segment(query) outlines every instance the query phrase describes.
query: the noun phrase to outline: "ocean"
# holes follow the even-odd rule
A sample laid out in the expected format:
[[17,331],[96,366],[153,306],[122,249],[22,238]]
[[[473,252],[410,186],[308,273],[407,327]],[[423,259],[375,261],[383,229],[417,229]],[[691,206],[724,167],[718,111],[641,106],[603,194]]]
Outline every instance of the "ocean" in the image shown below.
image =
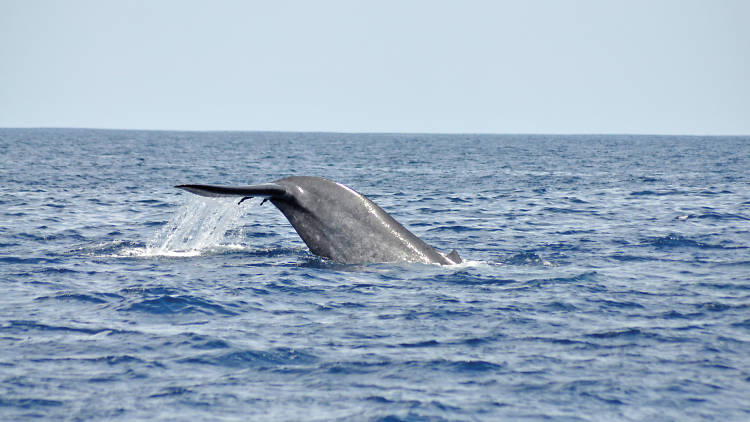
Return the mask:
[[[583,135],[467,135],[140,131],[71,129],[0,129],[0,420],[484,421],[488,420],[637,421],[750,420],[750,137]],[[202,198],[172,187],[188,183],[239,185],[264,183],[292,175],[323,176],[345,184],[369,197],[422,239],[444,252],[456,249],[465,262],[451,266],[399,263],[344,266],[312,255],[279,211],[257,198],[238,204],[237,198]]]

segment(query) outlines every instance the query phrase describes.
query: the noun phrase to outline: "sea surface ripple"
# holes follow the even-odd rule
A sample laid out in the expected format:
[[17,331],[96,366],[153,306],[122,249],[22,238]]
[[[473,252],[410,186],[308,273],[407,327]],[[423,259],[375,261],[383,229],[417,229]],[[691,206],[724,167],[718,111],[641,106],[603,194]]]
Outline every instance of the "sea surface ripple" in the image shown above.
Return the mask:
[[[750,137],[453,135],[127,131],[71,129],[0,129],[0,420],[287,420],[454,421],[512,420],[629,421],[750,420]],[[312,256],[280,212],[259,200],[203,199],[172,188],[181,183],[242,184],[264,183],[290,175],[317,175],[337,180],[368,196],[424,240],[444,251],[457,249],[466,262],[455,266],[404,264],[341,265]]]

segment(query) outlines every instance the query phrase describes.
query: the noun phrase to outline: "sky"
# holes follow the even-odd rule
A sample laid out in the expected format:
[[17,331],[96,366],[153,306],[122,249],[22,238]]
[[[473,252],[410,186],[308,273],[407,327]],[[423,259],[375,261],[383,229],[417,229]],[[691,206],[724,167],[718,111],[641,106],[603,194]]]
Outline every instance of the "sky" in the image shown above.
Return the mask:
[[0,127],[76,127],[129,129],[365,132],[750,135],[750,0],[641,0],[351,1],[330,1],[50,0],[0,0]]

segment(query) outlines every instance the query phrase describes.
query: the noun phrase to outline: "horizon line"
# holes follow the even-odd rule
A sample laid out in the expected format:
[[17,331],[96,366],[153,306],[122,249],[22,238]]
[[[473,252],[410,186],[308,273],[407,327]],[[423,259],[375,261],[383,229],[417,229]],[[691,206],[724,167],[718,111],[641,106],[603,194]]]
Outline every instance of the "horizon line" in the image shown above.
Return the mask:
[[604,132],[506,132],[437,132],[415,131],[357,131],[335,130],[279,130],[257,129],[155,129],[133,128],[117,128],[70,126],[24,126],[10,127],[0,126],[0,129],[19,130],[89,130],[114,131],[161,132],[215,133],[294,133],[352,135],[452,135],[492,136],[615,136],[655,136],[668,137],[672,136],[679,137],[750,137],[750,134],[717,134],[705,133],[699,134],[675,133],[671,134],[663,133],[635,132],[628,133]]

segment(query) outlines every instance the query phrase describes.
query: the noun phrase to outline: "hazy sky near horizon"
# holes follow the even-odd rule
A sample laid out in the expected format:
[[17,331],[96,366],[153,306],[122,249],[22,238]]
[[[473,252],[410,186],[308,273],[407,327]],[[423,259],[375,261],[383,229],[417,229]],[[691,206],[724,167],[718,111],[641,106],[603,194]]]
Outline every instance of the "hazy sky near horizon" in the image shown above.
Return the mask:
[[381,132],[750,134],[750,0],[439,1],[185,1],[181,0],[91,1],[0,0],[0,127],[82,127],[139,129]]

